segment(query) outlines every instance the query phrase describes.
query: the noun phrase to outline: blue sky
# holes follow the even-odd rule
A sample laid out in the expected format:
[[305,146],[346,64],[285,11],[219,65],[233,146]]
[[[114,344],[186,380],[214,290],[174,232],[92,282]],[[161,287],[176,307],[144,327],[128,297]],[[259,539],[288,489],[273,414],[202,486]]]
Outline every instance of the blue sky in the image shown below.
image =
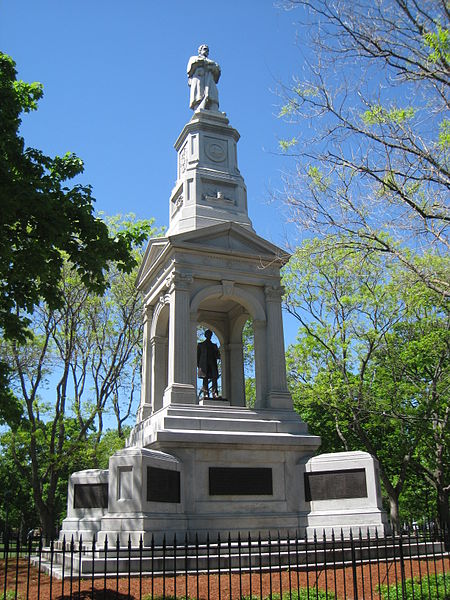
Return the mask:
[[[176,155],[173,144],[192,113],[188,106],[187,63],[202,42],[210,45],[210,57],[220,64],[222,71],[219,87],[220,109],[227,113],[231,123],[241,134],[238,150],[239,167],[248,187],[249,213],[258,234],[281,246],[296,235],[295,228],[287,224],[281,205],[270,201],[272,191],[282,188],[280,174],[290,166],[287,158],[278,154],[278,139],[294,134],[277,116],[280,102],[276,92],[279,82],[289,83],[293,75],[301,70],[305,49],[297,43],[299,11],[286,11],[274,5],[272,0],[233,0],[196,3],[183,0],[2,0],[0,4],[0,29],[1,49],[15,59],[20,79],[43,82],[45,94],[37,112],[24,117],[22,130],[26,143],[51,155],[73,151],[85,161],[85,171],[82,181],[93,186],[97,209],[109,215],[132,212],[141,218],[155,217],[157,225],[168,225],[168,199],[176,177]],[[295,324],[287,322],[285,328],[288,342],[295,338]]]

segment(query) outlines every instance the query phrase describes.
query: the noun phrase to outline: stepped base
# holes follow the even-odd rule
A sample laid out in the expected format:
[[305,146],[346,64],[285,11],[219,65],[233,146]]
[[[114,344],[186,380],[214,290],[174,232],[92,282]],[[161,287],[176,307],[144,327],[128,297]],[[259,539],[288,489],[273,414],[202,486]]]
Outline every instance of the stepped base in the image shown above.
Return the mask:
[[[53,556],[49,548],[44,548],[40,557],[31,557],[32,564],[59,579],[66,577],[87,577],[170,576],[208,572],[212,574],[245,571],[263,571],[284,569],[301,570],[335,565],[341,568],[352,564],[399,559],[399,540],[355,536],[353,543],[348,539],[341,540],[338,534],[334,542],[310,542],[303,540],[252,540],[250,546],[246,537],[239,543],[226,540],[220,543],[200,544],[183,544],[176,547],[172,544],[138,548],[120,547],[118,554],[114,545],[105,553],[104,548],[93,551],[87,547],[80,553],[77,545],[63,553],[61,549],[54,549]],[[403,559],[412,559],[427,556],[441,557],[443,550],[441,542],[405,540],[402,546]]]

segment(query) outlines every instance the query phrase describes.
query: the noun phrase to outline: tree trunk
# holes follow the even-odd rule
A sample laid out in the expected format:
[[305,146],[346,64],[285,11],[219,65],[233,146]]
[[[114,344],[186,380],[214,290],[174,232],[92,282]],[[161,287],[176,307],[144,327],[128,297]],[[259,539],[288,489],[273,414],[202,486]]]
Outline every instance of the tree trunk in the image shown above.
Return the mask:
[[56,537],[55,518],[55,512],[49,504],[47,500],[46,504],[41,498],[40,502],[36,502],[36,498],[35,497],[36,506],[37,504],[42,529],[42,533],[43,539],[47,541],[47,542]]
[[399,534],[401,531],[401,527],[399,511],[399,495],[394,493],[390,493],[388,492],[390,508],[390,518],[393,534]]
[[445,489],[439,487],[437,491],[437,512],[439,519],[439,524],[441,528],[448,532],[450,531],[450,510],[449,495],[449,491]]

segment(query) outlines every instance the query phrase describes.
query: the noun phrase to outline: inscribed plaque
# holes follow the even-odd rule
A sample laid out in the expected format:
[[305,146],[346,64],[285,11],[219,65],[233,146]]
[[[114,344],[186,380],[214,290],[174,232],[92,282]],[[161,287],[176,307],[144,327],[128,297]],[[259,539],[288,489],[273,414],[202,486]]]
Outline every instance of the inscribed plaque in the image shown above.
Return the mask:
[[154,467],[147,467],[147,501],[156,502],[165,502],[180,503],[180,473],[176,471]]
[[74,500],[73,504],[74,508],[108,508],[108,483],[100,483],[98,484],[74,484]]
[[358,498],[367,497],[367,489],[365,471],[364,467],[359,469],[353,469],[305,473],[305,497],[306,501]]
[[209,495],[273,495],[272,468],[209,467]]

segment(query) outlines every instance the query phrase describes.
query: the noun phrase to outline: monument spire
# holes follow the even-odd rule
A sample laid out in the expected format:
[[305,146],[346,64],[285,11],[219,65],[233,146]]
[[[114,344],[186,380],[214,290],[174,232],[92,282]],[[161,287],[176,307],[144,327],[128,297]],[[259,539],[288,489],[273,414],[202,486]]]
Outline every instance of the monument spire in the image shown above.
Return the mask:
[[194,112],[192,118],[185,126],[175,144],[178,156],[177,180],[170,197],[170,222],[168,236],[221,223],[233,222],[253,231],[247,208],[247,194],[244,180],[239,171],[237,161],[237,142],[240,136],[237,130],[230,126],[226,114],[219,111],[219,99],[217,87],[221,72],[220,66],[209,58],[209,47],[203,43],[198,50],[198,55],[190,58],[187,66],[188,82],[190,89],[190,107]]

